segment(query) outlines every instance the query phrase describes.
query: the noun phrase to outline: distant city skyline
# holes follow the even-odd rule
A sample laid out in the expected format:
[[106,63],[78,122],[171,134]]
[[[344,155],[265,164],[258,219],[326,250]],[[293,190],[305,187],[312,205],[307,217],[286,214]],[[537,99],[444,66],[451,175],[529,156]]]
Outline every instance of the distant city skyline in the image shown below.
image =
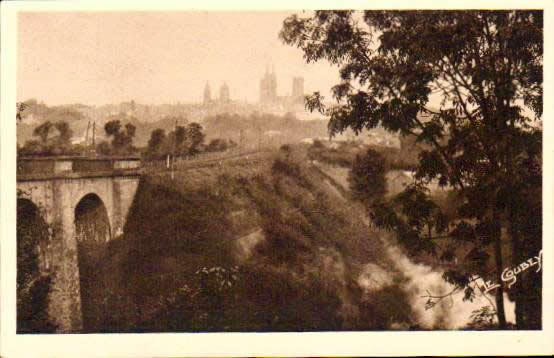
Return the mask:
[[133,101],[147,104],[202,103],[205,85],[209,81],[213,97],[224,83],[228,85],[231,100],[259,103],[260,81],[269,65],[274,67],[277,81],[277,93],[282,96],[292,94],[293,78],[304,77],[306,93],[317,90],[328,95],[330,87],[339,82],[338,69],[326,63],[306,64],[300,50],[283,44],[278,38],[283,20],[293,12],[54,12],[20,13],[18,21],[17,92],[18,102],[33,98],[50,105],[78,103],[96,105]]

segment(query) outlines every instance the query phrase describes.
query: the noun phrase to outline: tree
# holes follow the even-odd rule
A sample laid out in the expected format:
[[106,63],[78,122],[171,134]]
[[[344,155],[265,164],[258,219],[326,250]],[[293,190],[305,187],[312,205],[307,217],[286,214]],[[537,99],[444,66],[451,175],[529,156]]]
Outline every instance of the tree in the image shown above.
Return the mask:
[[[363,129],[380,127],[402,136],[411,135],[430,148],[421,152],[415,174],[415,182],[389,203],[381,203],[373,209],[375,223],[396,232],[401,242],[415,251],[424,251],[450,260],[462,253],[458,246],[468,246],[470,250],[461,264],[445,274],[444,278],[466,293],[466,298],[471,299],[475,294],[471,279],[474,274],[492,278],[501,285],[496,291],[496,312],[500,328],[506,327],[502,295],[506,289],[501,279],[502,270],[510,264],[516,265],[536,255],[542,247],[540,182],[542,177],[541,152],[542,130],[539,124],[542,118],[543,11],[365,11],[360,17],[352,11],[317,11],[312,17],[304,18],[293,15],[285,20],[280,36],[284,42],[302,49],[307,62],[326,60],[339,67],[341,82],[331,89],[337,104],[330,107],[324,105],[322,95],[317,92],[307,98],[306,105],[310,110],[318,110],[330,117],[329,130],[332,135],[351,127],[357,134]],[[534,277],[530,271],[520,275],[511,293],[515,299],[517,329],[540,329],[541,274]],[[447,217],[430,195],[429,184],[433,181],[457,193],[459,200],[456,217]],[[511,248],[511,262],[507,261],[502,249],[505,245]],[[539,227],[529,231],[525,229],[534,225]]]
[[27,141],[26,141],[23,147],[22,147],[18,150],[18,154],[25,156],[26,155],[48,154],[50,153],[45,153],[45,148],[41,141],[37,140],[29,140]]
[[33,131],[33,135],[39,137],[43,145],[47,144],[49,134],[53,126],[51,122],[47,121],[36,127]]
[[110,144],[106,141],[102,141],[96,145],[96,152],[97,152],[103,155],[110,155],[111,153],[111,148]]
[[[39,141],[32,140],[26,142],[24,147],[20,149],[22,154],[41,155],[54,155],[67,154],[71,152],[72,148],[71,140],[73,133],[68,123],[64,121],[58,121],[53,124],[49,120],[34,128],[33,135],[39,137]],[[49,138],[53,128],[55,128],[58,133],[56,137]]]
[[224,151],[228,149],[230,145],[225,139],[217,138],[213,139],[212,139],[206,147],[205,150],[208,152],[219,152]]
[[195,154],[199,152],[199,147],[203,144],[205,137],[202,126],[200,124],[193,122],[188,125],[186,129],[186,134],[188,145],[188,152],[191,154]]
[[120,120],[111,120],[105,124],[104,128],[107,135],[113,137],[112,142],[112,148],[115,153],[120,154],[128,154],[134,151],[135,149],[132,144],[136,131],[136,127],[130,123],[126,123],[124,132],[121,130],[122,126]]
[[121,122],[118,120],[114,120],[107,122],[104,127],[105,132],[107,136],[111,136],[115,137],[116,135],[120,133],[121,127]]
[[162,154],[160,151],[164,142],[166,137],[165,132],[165,130],[159,128],[157,129],[156,129],[151,132],[151,136],[148,142],[147,149],[147,151],[148,155],[152,156],[156,156]]
[[128,138],[132,138],[135,136],[136,130],[136,126],[130,123],[125,124],[126,134]]
[[43,117],[47,120],[54,121],[65,121],[71,123],[74,121],[78,121],[83,119],[84,117],[83,113],[73,108],[64,106],[56,106],[54,107],[46,107],[47,110]]
[[183,147],[186,137],[186,128],[182,126],[177,126],[175,130],[175,140],[176,148],[175,148],[177,153],[182,153]]
[[130,123],[125,124],[125,132],[120,135],[120,147],[123,148],[123,152],[128,154],[134,151],[133,143],[133,139],[135,135],[136,131],[136,126]]
[[16,105],[16,119],[19,123],[21,121],[23,117],[23,113],[27,107],[28,105],[27,103],[23,102],[17,102]]
[[176,126],[174,130],[169,132],[164,141],[162,152],[166,154],[171,153],[174,155],[180,155],[186,153],[185,146],[185,142],[187,138],[187,132],[186,127],[180,126]]
[[70,150],[71,144],[71,139],[73,135],[73,132],[70,127],[68,123],[64,121],[57,121],[54,125],[58,132],[58,136],[56,139],[56,147],[60,151],[64,153]]
[[369,209],[375,202],[383,199],[386,192],[386,181],[385,174],[386,170],[384,157],[379,153],[372,149],[368,149],[364,155],[357,154],[355,158],[348,176],[348,181],[350,189],[355,199],[359,200]]

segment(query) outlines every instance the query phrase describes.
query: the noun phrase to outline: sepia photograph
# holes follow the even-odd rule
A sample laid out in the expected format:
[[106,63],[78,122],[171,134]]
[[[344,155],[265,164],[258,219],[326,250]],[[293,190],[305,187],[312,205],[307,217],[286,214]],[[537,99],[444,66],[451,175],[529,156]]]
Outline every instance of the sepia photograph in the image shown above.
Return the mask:
[[13,197],[14,306],[6,308],[15,314],[15,334],[20,337],[107,336],[160,333],[218,333],[425,332],[551,332],[552,314],[551,275],[543,280],[543,78],[545,10],[541,8],[449,9],[304,9],[292,10],[58,9],[20,9],[14,15],[15,28],[12,117],[1,116],[13,124],[12,147],[14,190],[6,195]]

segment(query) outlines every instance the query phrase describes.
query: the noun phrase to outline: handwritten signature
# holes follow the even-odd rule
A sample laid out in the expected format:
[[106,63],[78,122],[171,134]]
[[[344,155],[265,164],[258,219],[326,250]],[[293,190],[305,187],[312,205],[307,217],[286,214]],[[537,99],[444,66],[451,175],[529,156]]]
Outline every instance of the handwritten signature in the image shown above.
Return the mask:
[[[538,255],[531,258],[521,263],[517,266],[512,268],[506,268],[502,271],[501,278],[502,282],[508,282],[508,289],[517,282],[517,276],[521,273],[534,266],[539,266],[536,270],[537,274],[541,270],[542,266],[542,249]],[[481,278],[477,276],[472,279],[475,280],[482,280],[483,282],[482,288],[484,293],[488,292],[499,287],[500,287],[500,283],[494,283],[490,280],[485,281]]]

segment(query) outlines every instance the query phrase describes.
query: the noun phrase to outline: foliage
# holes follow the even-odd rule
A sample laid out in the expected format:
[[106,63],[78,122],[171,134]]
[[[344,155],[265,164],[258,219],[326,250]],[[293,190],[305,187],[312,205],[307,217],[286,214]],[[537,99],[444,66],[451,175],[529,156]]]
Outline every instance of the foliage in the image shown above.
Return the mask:
[[[68,123],[64,121],[53,122],[47,121],[34,128],[33,132],[33,136],[38,137],[39,140],[28,140],[23,147],[19,149],[19,154],[26,155],[62,155],[73,154],[76,152],[76,148],[72,145],[71,140],[73,133]],[[51,135],[54,128],[59,135],[52,137]]]
[[471,321],[469,328],[474,329],[489,329],[494,327],[496,315],[497,314],[493,307],[489,306],[484,306],[479,309],[473,311],[470,317]]
[[276,174],[277,173],[281,173],[288,176],[299,177],[300,175],[300,168],[297,164],[285,159],[285,160],[278,158],[274,161],[274,162],[272,166],[272,172]]
[[34,129],[33,134],[35,136],[39,137],[42,143],[46,145],[48,138],[50,131],[53,127],[51,122],[50,121],[46,121]]
[[[473,257],[484,257],[484,253],[490,254],[494,265],[477,264],[469,257],[460,257],[460,265],[446,274],[445,278],[461,288],[465,287],[471,274],[492,275],[501,283],[500,273],[506,264],[502,249],[502,231],[506,228],[514,265],[536,254],[541,248],[541,235],[538,231],[528,232],[521,228],[540,224],[540,186],[527,184],[541,182],[542,103],[543,11],[366,11],[359,15],[352,11],[316,11],[312,17],[302,18],[294,14],[285,20],[280,36],[285,43],[301,48],[307,62],[325,60],[339,67],[341,82],[331,89],[337,104],[327,108],[320,93],[315,93],[307,99],[306,107],[330,116],[329,130],[332,135],[350,128],[356,132],[378,126],[402,136],[413,136],[428,148],[421,150],[414,183],[390,203],[379,203],[373,215],[378,224],[397,232],[399,240],[413,250],[439,256],[437,240],[449,240],[457,246],[467,246]],[[523,282],[515,289],[516,308],[516,316],[518,328],[540,328],[540,308],[540,285],[531,285],[528,292],[522,293]],[[432,182],[456,190],[461,199],[454,218],[447,220],[426,189]],[[503,288],[496,291],[499,327],[506,327],[502,296]],[[447,244],[441,257],[454,257],[459,254]],[[529,215],[520,215],[522,207],[529,211]]]
[[119,134],[119,133],[121,129],[121,125],[120,121],[116,120],[112,120],[112,121],[107,122],[104,127],[105,133],[109,136],[114,136],[115,138],[115,135]]
[[[144,177],[141,181],[122,237],[110,242],[109,256],[101,260],[98,286],[107,285],[111,294],[106,299],[110,311],[109,331],[122,332],[309,331],[351,329],[360,330],[389,328],[392,322],[409,322],[412,315],[405,292],[395,286],[376,292],[362,292],[355,280],[361,263],[378,260],[385,261],[380,241],[368,242],[365,225],[348,202],[326,194],[327,187],[318,170],[293,159],[297,155],[292,145],[289,159],[280,158],[279,169],[273,170],[274,156],[260,169],[253,170],[250,162],[222,175],[218,168],[215,175],[208,171],[179,173],[170,181],[162,175]],[[238,255],[244,242],[240,239],[253,230],[263,232],[263,239],[251,247],[248,259]],[[196,174],[200,188],[190,186]]]
[[133,144],[133,139],[135,135],[136,131],[136,127],[131,123],[126,123],[123,131],[122,125],[120,120],[111,120],[106,123],[104,127],[105,132],[108,137],[112,137],[111,147],[111,154],[131,154],[137,151]]
[[16,119],[18,122],[22,120],[22,112],[27,108],[27,104],[23,102],[17,102],[16,105]]
[[30,99],[23,102],[18,102],[17,107],[16,118],[24,124],[22,120],[30,116],[35,119],[38,119],[43,122],[48,122],[61,121],[71,123],[83,119],[84,115],[73,105],[65,105],[49,107],[43,103],[38,103],[36,99]]
[[[326,130],[327,122],[323,120],[303,120],[295,117],[289,114],[278,115],[254,112],[248,115],[244,114],[235,114],[225,113],[207,117],[202,123],[208,136],[226,139],[231,139],[243,147],[252,147],[260,145],[279,143],[280,145],[282,140],[291,143],[299,142],[303,139],[310,137],[317,137],[326,136]],[[272,137],[266,135],[267,132],[281,133]]]
[[376,147],[370,147],[379,153],[384,157],[388,170],[400,170],[413,171],[417,167],[418,161],[418,153],[413,150],[406,150],[394,148]]
[[96,152],[102,155],[110,155],[111,153],[111,146],[109,142],[104,140],[105,141],[102,141],[96,145]]
[[60,153],[66,153],[70,151],[72,145],[71,140],[73,133],[68,123],[63,121],[58,121],[54,125],[60,135],[56,138],[56,142],[55,146]]
[[205,148],[206,152],[219,152],[224,151],[237,145],[234,141],[230,140],[228,141],[224,139],[219,138],[215,138],[214,140],[213,138]]
[[151,134],[150,140],[148,141],[147,152],[150,156],[154,156],[163,154],[161,152],[162,145],[165,139],[165,131],[162,129],[155,129]]
[[52,152],[51,151],[47,149],[45,151],[45,147],[44,145],[41,141],[37,140],[28,140],[23,147],[19,148],[18,149],[18,154],[21,155],[38,155],[42,154],[44,155],[48,155]]
[[56,328],[49,318],[48,311],[48,297],[51,287],[51,283],[53,276],[41,268],[41,261],[45,261],[44,254],[50,238],[51,229],[41,218],[41,214],[38,208],[28,200],[21,199],[18,191],[17,211],[18,209],[17,232],[17,328],[18,333],[44,333],[53,332]]
[[376,201],[382,200],[386,192],[386,181],[385,177],[386,169],[384,157],[375,150],[368,149],[364,155],[357,154],[348,177],[350,189],[355,199],[359,200],[369,207]]
[[[136,198],[137,202],[150,203],[146,206],[133,205],[130,210],[128,224],[125,228],[125,232],[136,241],[137,245],[146,250],[158,252],[178,250],[184,250],[191,253],[202,253],[207,254],[207,248],[216,246],[217,241],[223,250],[229,243],[225,241],[228,236],[223,229],[220,233],[219,229],[228,227],[228,220],[225,216],[225,198],[206,189],[192,190],[182,190],[175,186],[168,186],[160,184],[157,180],[146,178],[140,184]],[[215,231],[221,237],[217,240],[213,240],[212,236]]]
[[188,153],[193,155],[198,153],[201,145],[204,141],[205,137],[202,126],[199,124],[194,122],[187,125],[186,131],[187,147]]
[[[151,136],[146,149],[146,156],[153,158],[160,158],[170,154],[179,156],[184,155],[193,155],[198,153],[204,148],[202,148],[205,137],[202,126],[197,123],[193,122],[184,127],[178,126],[166,136],[165,130],[158,128],[152,131]],[[220,149],[224,142],[214,142],[210,148],[210,150]]]
[[345,168],[351,168],[354,159],[359,150],[358,145],[350,145],[346,143],[341,143],[339,148],[328,147],[317,139],[308,149],[308,156],[311,160],[315,160],[332,165],[334,165]]
[[181,151],[186,138],[186,128],[182,126],[177,126],[174,133],[174,136],[176,144],[176,151],[179,152]]
[[413,170],[417,166],[418,160],[418,152],[412,149],[407,150],[390,147],[386,147],[373,145],[364,145],[360,142],[351,141],[347,142],[340,142],[337,147],[329,146],[325,144],[320,140],[314,140],[313,144],[308,149],[308,155],[310,159],[345,168],[351,168],[355,158],[361,151],[365,147],[374,150],[384,157],[387,170]]
[[232,323],[225,314],[240,304],[239,300],[236,294],[237,290],[236,286],[240,277],[239,266],[223,267],[216,265],[209,267],[204,266],[194,272],[190,280],[178,289],[159,299],[159,307],[152,321],[153,325],[152,329],[159,331],[177,332],[188,331],[213,331],[215,327],[220,327],[217,331],[227,331]]
[[324,145],[321,140],[317,139],[315,141],[314,139],[312,146],[315,148],[323,148],[324,146]]

